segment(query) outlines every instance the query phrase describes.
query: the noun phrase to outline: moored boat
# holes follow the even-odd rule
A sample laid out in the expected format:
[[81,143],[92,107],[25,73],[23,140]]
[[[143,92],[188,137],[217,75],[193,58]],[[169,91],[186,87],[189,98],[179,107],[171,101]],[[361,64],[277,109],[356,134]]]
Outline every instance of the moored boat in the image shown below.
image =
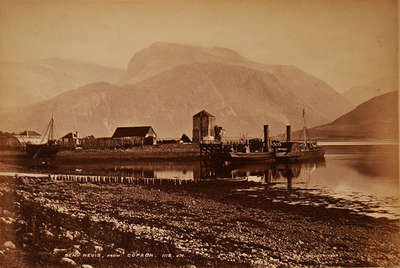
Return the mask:
[[298,160],[315,159],[324,158],[325,149],[321,147],[316,145],[316,143],[307,142],[306,144],[301,142],[284,142],[280,147],[276,147],[275,157],[277,161],[289,161]]
[[59,150],[59,146],[57,144],[53,144],[49,142],[41,144],[26,144],[26,151],[27,155],[33,158],[40,157],[48,157],[53,156],[57,154]]
[[59,147],[59,146],[54,139],[54,118],[53,115],[49,123],[43,136],[40,144],[35,144],[27,143],[26,146],[26,152],[28,156],[33,158],[40,157],[48,157],[55,156],[58,152],[60,148]]
[[231,162],[232,161],[236,161],[245,162],[245,161],[252,162],[270,162],[274,161],[274,153],[272,152],[230,152],[229,154]]
[[287,142],[280,142],[278,141],[272,142],[275,153],[275,157],[277,161],[305,160],[306,159],[316,159],[323,158],[325,153],[325,149],[320,146],[318,146],[316,141],[309,141],[307,133],[306,123],[305,118],[305,111],[303,108],[303,119],[304,125],[303,129],[304,133],[304,141],[290,141],[290,126],[287,127]]

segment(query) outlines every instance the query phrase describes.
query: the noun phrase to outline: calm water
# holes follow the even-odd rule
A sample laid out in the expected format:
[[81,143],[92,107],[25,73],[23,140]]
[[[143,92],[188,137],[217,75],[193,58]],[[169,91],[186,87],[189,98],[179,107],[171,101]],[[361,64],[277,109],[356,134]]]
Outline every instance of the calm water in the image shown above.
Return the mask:
[[377,217],[400,218],[400,188],[398,164],[398,146],[393,144],[365,145],[347,143],[325,144],[327,151],[324,161],[314,161],[302,163],[293,163],[266,165],[259,164],[222,167],[213,167],[197,162],[184,163],[164,162],[141,162],[73,164],[63,163],[51,163],[44,165],[40,162],[27,162],[20,158],[15,161],[14,156],[2,153],[0,157],[0,171],[14,171],[45,172],[49,170],[56,173],[92,174],[97,175],[117,175],[152,178],[176,178],[200,182],[205,179],[241,180],[251,182],[248,187],[237,188],[237,192],[246,193],[256,198],[258,191],[264,191],[266,183],[273,189],[282,189],[282,195],[276,196],[274,201],[292,204],[301,204],[350,209],[357,213],[362,213]]

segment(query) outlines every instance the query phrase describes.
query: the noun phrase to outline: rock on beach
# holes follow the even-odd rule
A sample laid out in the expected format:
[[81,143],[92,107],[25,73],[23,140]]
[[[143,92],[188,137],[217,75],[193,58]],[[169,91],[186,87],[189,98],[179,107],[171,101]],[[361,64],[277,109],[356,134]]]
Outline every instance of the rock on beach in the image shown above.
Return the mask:
[[75,266],[77,265],[75,261],[69,258],[65,257],[61,259],[60,262],[60,263],[64,265]]
[[15,244],[11,241],[6,241],[3,245],[3,247],[10,249],[14,249],[16,248]]

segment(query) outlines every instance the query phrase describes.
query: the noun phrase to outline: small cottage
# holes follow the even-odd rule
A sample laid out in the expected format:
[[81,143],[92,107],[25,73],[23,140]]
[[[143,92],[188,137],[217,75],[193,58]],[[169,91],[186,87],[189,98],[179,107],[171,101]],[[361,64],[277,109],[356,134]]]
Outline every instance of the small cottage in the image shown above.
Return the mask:
[[130,141],[131,144],[154,145],[157,143],[157,136],[154,130],[151,126],[142,126],[138,127],[118,127],[115,131],[112,137],[112,139],[117,139],[121,140]]
[[72,132],[71,132],[62,137],[61,140],[62,145],[68,147],[75,147],[80,146],[81,142],[80,144],[79,133],[76,131]]
[[208,140],[209,141],[214,140],[214,134],[215,118],[216,117],[204,110],[203,110],[193,116],[193,139],[192,137],[193,142],[200,142],[204,140]]

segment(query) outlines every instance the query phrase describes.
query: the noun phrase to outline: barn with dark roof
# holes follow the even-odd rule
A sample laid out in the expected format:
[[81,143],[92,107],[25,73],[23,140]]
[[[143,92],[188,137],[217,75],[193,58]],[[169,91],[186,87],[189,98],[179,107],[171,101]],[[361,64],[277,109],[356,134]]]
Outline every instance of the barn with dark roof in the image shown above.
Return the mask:
[[115,131],[112,137],[112,139],[116,139],[128,141],[133,144],[151,145],[155,145],[157,140],[157,135],[154,130],[151,126],[141,126],[137,127],[118,127]]

